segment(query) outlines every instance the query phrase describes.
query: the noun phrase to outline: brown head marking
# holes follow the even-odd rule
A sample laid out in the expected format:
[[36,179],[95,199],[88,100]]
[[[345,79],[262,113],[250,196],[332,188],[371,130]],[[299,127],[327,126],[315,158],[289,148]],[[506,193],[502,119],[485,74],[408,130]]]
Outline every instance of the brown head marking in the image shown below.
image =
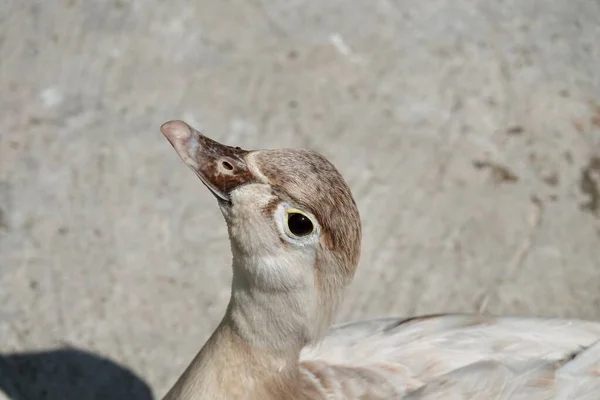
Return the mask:
[[261,173],[267,178],[274,191],[283,197],[287,197],[299,206],[308,210],[316,217],[322,228],[321,245],[327,249],[333,256],[338,266],[345,269],[342,274],[350,279],[353,277],[360,254],[361,228],[359,212],[350,190],[339,172],[325,157],[313,151],[292,149],[282,150],[264,150],[257,152],[253,159]]

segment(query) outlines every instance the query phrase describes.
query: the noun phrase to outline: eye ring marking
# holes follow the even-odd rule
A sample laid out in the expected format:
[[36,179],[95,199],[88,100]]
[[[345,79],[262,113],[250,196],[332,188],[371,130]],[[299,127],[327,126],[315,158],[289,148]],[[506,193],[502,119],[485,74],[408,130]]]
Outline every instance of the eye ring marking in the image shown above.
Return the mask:
[[301,211],[297,209],[290,208],[286,210],[286,222],[287,228],[291,234],[297,237],[303,237],[307,236],[311,234],[315,231],[315,225],[312,220],[308,215]]

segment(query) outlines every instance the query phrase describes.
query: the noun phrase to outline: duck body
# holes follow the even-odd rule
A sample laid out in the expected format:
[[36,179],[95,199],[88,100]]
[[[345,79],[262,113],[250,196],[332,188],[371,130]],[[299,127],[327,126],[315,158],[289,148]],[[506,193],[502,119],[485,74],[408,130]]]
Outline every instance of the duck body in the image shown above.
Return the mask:
[[342,325],[333,328],[321,342],[304,349],[301,355],[301,368],[319,390],[319,399],[540,399],[600,399],[600,324],[578,320],[507,317],[496,318],[484,316],[455,314],[428,316],[406,319],[380,319]]
[[[278,365],[271,365],[268,357],[251,358],[250,353],[261,353],[247,348],[247,344],[237,341],[237,346],[216,341],[216,348],[207,346],[220,354],[216,357],[207,357],[211,364],[201,364],[202,353],[197,357],[164,400],[239,399],[355,400],[427,399],[452,400],[457,399],[592,400],[600,398],[600,324],[578,320],[507,317],[497,318],[473,315],[449,314],[404,319],[392,318],[361,321],[333,327],[323,339],[302,349],[297,363],[287,370]],[[201,369],[213,370],[212,385],[199,378]]]
[[215,142],[181,121],[171,121],[162,125],[161,130],[187,166],[192,169],[216,199],[227,224],[231,247],[233,276],[230,302],[220,324],[163,400],[268,400],[291,399],[305,400],[462,399],[563,399],[600,400],[600,323],[579,320],[468,315],[435,315],[404,319],[377,319],[330,327],[347,285],[352,281],[360,255],[361,231],[360,216],[349,188],[335,167],[322,156],[312,151],[289,149],[247,151]]

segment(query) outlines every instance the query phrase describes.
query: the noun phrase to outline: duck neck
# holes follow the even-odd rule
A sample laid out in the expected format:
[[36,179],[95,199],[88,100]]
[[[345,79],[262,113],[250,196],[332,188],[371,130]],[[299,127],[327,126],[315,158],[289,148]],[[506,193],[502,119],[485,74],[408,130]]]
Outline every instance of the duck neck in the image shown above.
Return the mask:
[[310,331],[307,325],[306,306],[302,301],[302,295],[303,289],[298,289],[298,294],[295,289],[287,288],[281,291],[267,290],[262,290],[254,285],[249,284],[245,277],[240,273],[234,273],[231,297],[226,316],[232,329],[247,343],[258,350],[279,355],[287,359],[293,359],[297,361],[302,348],[310,342]]
[[289,357],[264,352],[254,348],[238,335],[230,322],[225,319],[219,326],[163,400],[197,400],[210,398],[215,400],[238,399],[262,399],[266,400],[286,398],[284,394],[297,392],[299,383],[297,359],[292,361]]
[[[299,354],[306,341],[300,328],[300,321],[290,317],[293,304],[280,293],[263,292],[252,290],[245,280],[235,273],[235,268],[231,298],[224,318],[212,335],[174,386],[163,400],[230,399],[275,399],[286,398],[285,393],[297,393],[300,380],[298,370]],[[285,308],[290,307],[286,315]]]

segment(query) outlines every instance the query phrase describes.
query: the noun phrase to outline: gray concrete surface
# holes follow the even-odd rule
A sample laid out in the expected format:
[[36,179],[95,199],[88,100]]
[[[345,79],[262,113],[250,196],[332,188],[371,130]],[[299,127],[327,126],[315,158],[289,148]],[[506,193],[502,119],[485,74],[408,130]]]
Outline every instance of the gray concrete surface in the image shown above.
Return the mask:
[[[134,373],[160,397],[216,326],[229,297],[230,259],[225,227],[213,199],[157,130],[162,122],[180,117],[221,142],[251,148],[292,146],[314,148],[329,157],[349,180],[362,213],[364,233],[362,265],[338,320],[449,311],[600,318],[600,2],[593,0],[419,1],[273,1],[43,0],[4,0],[0,6],[0,362],[1,390],[16,397],[10,385],[50,387],[47,381],[80,386],[85,362],[59,378],[45,375],[44,357],[33,359],[29,376],[11,362],[22,352],[51,352],[66,345],[92,353]],[[90,398],[96,386],[83,384],[79,398]]]

